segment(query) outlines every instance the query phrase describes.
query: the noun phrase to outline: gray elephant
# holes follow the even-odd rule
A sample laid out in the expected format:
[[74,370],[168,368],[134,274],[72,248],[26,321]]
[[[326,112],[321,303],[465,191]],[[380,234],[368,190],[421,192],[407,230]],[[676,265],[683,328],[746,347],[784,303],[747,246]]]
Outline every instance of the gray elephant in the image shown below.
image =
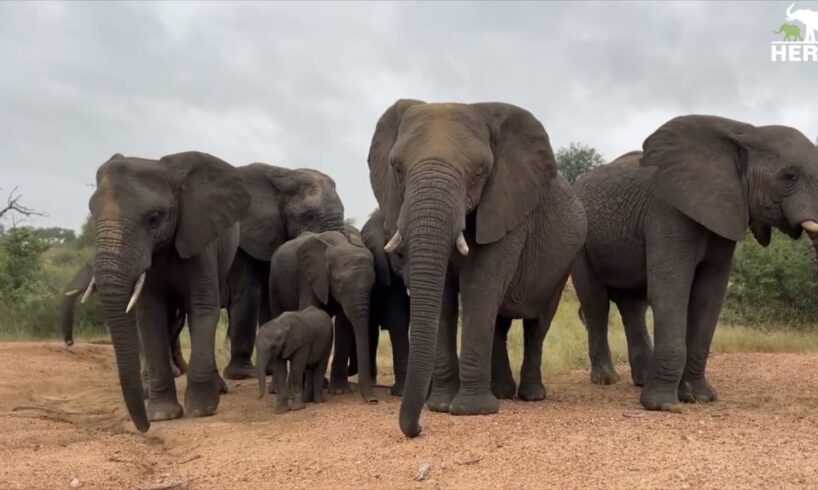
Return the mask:
[[[60,318],[60,326],[65,344],[69,347],[74,344],[73,330],[74,328],[76,303],[79,298],[81,303],[85,303],[89,297],[96,289],[93,279],[93,259],[82,265],[75,273],[65,288],[61,299]],[[185,315],[180,311],[175,311],[171,320],[170,345],[171,366],[175,378],[187,372],[187,364],[182,353],[179,335],[184,327]],[[143,369],[143,380],[147,380],[147,371]]]
[[[289,410],[299,410],[304,408],[304,403],[308,401],[319,403],[324,401],[323,383],[332,346],[333,326],[331,317],[321,309],[311,306],[300,311],[286,312],[261,326],[256,339],[257,364],[256,368],[259,387],[259,398],[263,397],[266,390],[267,367],[271,364],[276,386],[277,397],[275,413],[283,413]],[[292,397],[292,404],[288,406],[288,399]],[[288,375],[287,362],[291,362]]]
[[259,163],[237,167],[252,198],[248,211],[242,219],[239,249],[228,276],[226,304],[229,316],[230,360],[223,372],[226,379],[243,379],[255,376],[251,359],[257,327],[273,318],[268,309],[270,258],[279,246],[305,232],[342,231],[344,226],[344,207],[336,191],[334,181],[324,173],[309,169],[290,169]]
[[[818,233],[818,152],[812,142],[795,129],[782,126],[756,126],[715,116],[689,115],[669,120],[643,142],[644,153],[632,152],[583,176],[574,186],[587,211],[589,226],[587,241],[574,266],[572,276],[587,324],[593,381],[603,384],[616,381],[607,340],[609,299],[617,303],[625,325],[635,383],[644,383],[640,403],[649,410],[670,410],[679,400],[705,402],[717,400],[717,392],[707,380],[705,370],[711,343],[726,290],[735,244],[744,237],[748,226],[761,245],[768,245],[772,226],[797,239],[804,230],[812,234]],[[644,316],[648,302],[653,309],[655,345],[651,354]]]
[[402,274],[402,258],[396,253],[388,253],[383,249],[387,242],[387,235],[384,229],[383,214],[380,210],[375,210],[361,229],[362,240],[372,254],[374,261],[376,281],[372,289],[370,316],[370,349],[371,371],[374,381],[377,373],[376,362],[379,333],[381,328],[388,330],[392,348],[394,377],[395,382],[390,389],[390,393],[395,396],[401,396],[404,388],[408,355],[409,298]]
[[[539,121],[529,111],[504,103],[454,104],[399,100],[382,115],[375,128],[368,159],[372,187],[384,216],[385,228],[396,231],[385,250],[403,252],[411,294],[410,347],[406,379],[399,419],[402,432],[412,438],[420,433],[419,417],[428,394],[428,408],[460,415],[497,413],[500,404],[491,389],[492,348],[496,318],[522,318],[536,324],[531,350],[539,348],[555,311],[573,258],[585,239],[586,224],[582,207],[557,173],[548,136]],[[537,356],[527,356],[519,391],[529,399],[542,399],[545,395]],[[458,291],[463,308],[461,358],[457,354]]]
[[370,295],[375,279],[372,255],[355,234],[349,235],[339,232],[326,232],[319,234],[307,232],[281,246],[272,256],[270,272],[270,310],[275,317],[286,311],[296,311],[312,306],[321,308],[335,318],[335,345],[330,378],[330,393],[349,393],[348,374],[348,360],[354,344],[359,362],[359,384],[362,397],[368,402],[375,402],[369,357],[369,337]]
[[[171,312],[180,310],[187,312],[192,345],[184,410],[191,416],[211,415],[217,410],[222,382],[217,371],[215,357],[215,332],[220,312],[220,293],[238,246],[239,220],[247,210],[250,200],[241,175],[233,166],[209,154],[197,152],[183,152],[154,160],[114,155],[97,170],[96,189],[88,204],[97,228],[95,265],[95,280],[107,325],[111,333],[122,390],[130,417],[139,431],[147,431],[151,421],[181,417],[184,411],[178,402],[168,354]],[[150,375],[150,391],[146,410],[139,370],[139,343],[144,349]]]

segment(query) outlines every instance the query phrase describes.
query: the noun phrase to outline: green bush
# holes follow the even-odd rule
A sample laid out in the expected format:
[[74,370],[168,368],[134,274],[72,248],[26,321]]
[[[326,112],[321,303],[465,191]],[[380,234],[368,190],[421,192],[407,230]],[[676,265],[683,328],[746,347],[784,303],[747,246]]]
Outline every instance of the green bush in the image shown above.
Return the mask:
[[774,232],[770,245],[766,248],[761,247],[748,232],[746,239],[737,244],[729,286],[721,319],[726,323],[760,326],[795,326],[814,325],[818,319],[818,283],[816,279],[815,253],[810,239],[792,240],[783,234]]

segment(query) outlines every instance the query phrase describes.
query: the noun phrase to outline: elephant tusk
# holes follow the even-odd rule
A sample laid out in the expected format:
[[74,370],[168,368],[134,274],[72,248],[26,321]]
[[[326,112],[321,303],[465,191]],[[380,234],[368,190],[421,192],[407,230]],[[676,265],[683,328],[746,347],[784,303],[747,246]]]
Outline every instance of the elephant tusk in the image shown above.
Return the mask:
[[458,250],[462,255],[466,256],[469,252],[469,248],[464,237],[462,231],[456,239],[456,245]]
[[85,304],[89,297],[94,287],[95,283],[95,278],[93,275],[81,299],[81,304]]
[[802,228],[808,232],[812,234],[814,234],[818,233],[818,224],[814,221],[810,220],[806,220],[801,223]]
[[125,311],[126,314],[130,312],[138,300],[142,290],[147,272],[143,272],[139,277],[135,285],[134,290],[131,296],[128,304]]
[[401,242],[402,238],[400,232],[401,231],[397,231],[387,244],[384,247],[384,252],[391,253],[395,251]]
[[406,291],[407,297],[410,297],[411,295],[410,290],[407,286]]
[[79,289],[73,289],[71,290],[64,293],[66,294],[64,294],[66,297],[73,296],[81,292],[83,290]]

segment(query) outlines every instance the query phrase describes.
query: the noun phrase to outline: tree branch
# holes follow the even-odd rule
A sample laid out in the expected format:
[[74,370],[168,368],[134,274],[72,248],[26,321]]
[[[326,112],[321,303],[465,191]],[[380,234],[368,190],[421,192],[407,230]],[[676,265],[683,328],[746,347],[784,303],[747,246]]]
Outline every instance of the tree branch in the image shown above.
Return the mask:
[[12,212],[25,217],[38,216],[48,216],[47,213],[37,211],[22,204],[21,201],[22,195],[16,186],[9,194],[7,198],[5,207],[0,208],[0,220],[2,220],[4,216],[8,215],[14,218]]

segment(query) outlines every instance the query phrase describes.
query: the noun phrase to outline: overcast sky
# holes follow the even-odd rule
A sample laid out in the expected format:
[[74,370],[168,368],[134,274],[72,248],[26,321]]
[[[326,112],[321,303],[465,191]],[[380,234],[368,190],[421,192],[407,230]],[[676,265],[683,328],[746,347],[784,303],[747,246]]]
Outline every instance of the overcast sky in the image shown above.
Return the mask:
[[[376,204],[368,182],[367,151],[377,118],[397,98],[410,97],[433,101],[505,101],[525,107],[542,121],[556,149],[576,140],[596,147],[608,160],[639,147],[646,136],[668,119],[682,113],[711,113],[759,124],[787,124],[798,128],[811,138],[818,136],[818,63],[771,63],[769,46],[790,2],[704,3],[683,2],[537,3],[250,3],[0,3],[0,197],[18,185],[27,205],[50,214],[32,221],[34,225],[80,228],[97,167],[115,152],[153,158],[191,148],[212,153],[236,165],[259,161],[290,167],[314,167],[334,176],[349,217],[362,221]],[[796,5],[818,10],[818,0]]]

